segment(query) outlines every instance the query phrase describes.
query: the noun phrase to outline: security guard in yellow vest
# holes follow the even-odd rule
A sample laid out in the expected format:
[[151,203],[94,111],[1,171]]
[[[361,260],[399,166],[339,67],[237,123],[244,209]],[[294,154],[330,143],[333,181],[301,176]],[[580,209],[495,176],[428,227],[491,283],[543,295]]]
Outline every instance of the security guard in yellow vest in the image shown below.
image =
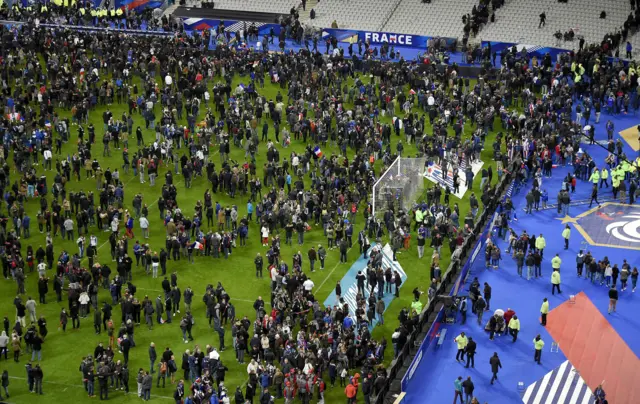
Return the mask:
[[603,167],[600,174],[601,179],[600,180],[600,188],[602,188],[603,184],[608,188],[609,185],[608,182],[609,173],[605,166]]
[[617,195],[620,184],[620,180],[616,173],[615,172],[612,172],[612,187],[613,195],[614,199],[617,198]]
[[535,352],[534,357],[534,361],[538,363],[539,365],[541,362],[541,356],[542,350],[545,344],[540,335],[539,333],[534,340],[533,340]]
[[597,185],[600,179],[600,174],[598,168],[595,168],[589,180],[591,182],[595,185]]

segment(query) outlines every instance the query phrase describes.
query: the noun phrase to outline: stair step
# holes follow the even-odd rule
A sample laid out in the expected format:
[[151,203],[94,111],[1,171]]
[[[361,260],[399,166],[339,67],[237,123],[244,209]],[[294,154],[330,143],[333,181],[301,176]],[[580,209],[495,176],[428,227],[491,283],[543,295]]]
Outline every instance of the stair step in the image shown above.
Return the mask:
[[302,22],[306,21],[310,21],[310,11],[320,2],[317,0],[307,0],[305,9],[307,10],[303,10],[302,5],[298,6],[299,20]]
[[163,16],[169,16],[173,14],[173,13],[179,6],[177,3],[166,8],[163,13]]

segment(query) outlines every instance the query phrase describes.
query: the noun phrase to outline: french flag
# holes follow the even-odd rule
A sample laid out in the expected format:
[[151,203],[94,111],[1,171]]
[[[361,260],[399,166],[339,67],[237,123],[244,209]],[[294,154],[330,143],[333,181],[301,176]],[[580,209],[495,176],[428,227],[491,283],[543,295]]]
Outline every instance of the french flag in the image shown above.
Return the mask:
[[11,113],[7,114],[7,118],[11,121],[24,121],[24,119],[21,115],[20,113],[14,112],[16,113]]
[[193,249],[203,250],[204,248],[203,244],[201,244],[201,243],[197,241],[193,243],[192,246]]
[[316,157],[321,158],[323,154],[320,148],[321,147],[316,146],[313,150],[313,151],[316,156]]

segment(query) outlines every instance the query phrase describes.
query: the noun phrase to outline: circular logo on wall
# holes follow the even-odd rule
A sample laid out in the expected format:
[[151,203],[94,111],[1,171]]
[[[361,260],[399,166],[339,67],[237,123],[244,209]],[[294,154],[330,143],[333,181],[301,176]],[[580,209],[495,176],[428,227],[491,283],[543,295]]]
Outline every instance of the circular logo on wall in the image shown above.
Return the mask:
[[640,243],[640,213],[635,214],[629,214],[621,217],[622,220],[618,220],[606,226],[606,230],[608,234],[622,241],[633,243]]

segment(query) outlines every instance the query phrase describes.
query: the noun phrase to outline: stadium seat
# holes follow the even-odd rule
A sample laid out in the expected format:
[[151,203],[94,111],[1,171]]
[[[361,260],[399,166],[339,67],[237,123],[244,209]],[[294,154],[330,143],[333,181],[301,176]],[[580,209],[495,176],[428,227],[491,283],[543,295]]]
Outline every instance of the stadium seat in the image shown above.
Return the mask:
[[[398,1],[378,0],[352,0],[348,1],[330,0],[321,0],[314,8],[317,17],[312,21],[313,25],[319,27],[330,27],[333,21],[335,20],[339,28],[363,30],[368,31],[380,31],[387,17],[391,14]],[[415,0],[417,4],[421,0]],[[404,6],[401,4],[398,10]]]
[[[477,40],[486,40],[529,44],[539,46],[562,47],[572,49],[577,47],[577,42],[582,35],[588,43],[601,42],[605,33],[614,31],[622,26],[630,11],[629,2],[620,0],[603,2],[595,2],[591,0],[572,0],[567,3],[561,3],[556,0],[540,0],[533,2],[526,0],[511,0],[495,12],[495,22],[484,25],[478,35]],[[339,28],[369,30],[430,36],[452,37],[461,38],[463,34],[462,16],[470,13],[474,5],[478,5],[478,0],[460,0],[456,1],[436,0],[427,5],[421,0],[390,1],[384,0],[353,0],[346,2],[342,0],[323,0],[315,6],[316,18],[312,23],[319,27],[330,27],[333,21],[337,22]],[[556,31],[566,32],[573,28],[576,36],[576,43],[559,41],[553,36]],[[538,30],[539,16],[543,11],[547,14],[546,26]],[[631,39],[634,49],[640,49],[640,35],[636,35]],[[242,3],[248,0],[224,0],[223,3]],[[607,12],[607,19],[599,19],[602,10]],[[279,0],[274,3],[288,3],[284,0]],[[621,50],[622,57],[625,50]]]

